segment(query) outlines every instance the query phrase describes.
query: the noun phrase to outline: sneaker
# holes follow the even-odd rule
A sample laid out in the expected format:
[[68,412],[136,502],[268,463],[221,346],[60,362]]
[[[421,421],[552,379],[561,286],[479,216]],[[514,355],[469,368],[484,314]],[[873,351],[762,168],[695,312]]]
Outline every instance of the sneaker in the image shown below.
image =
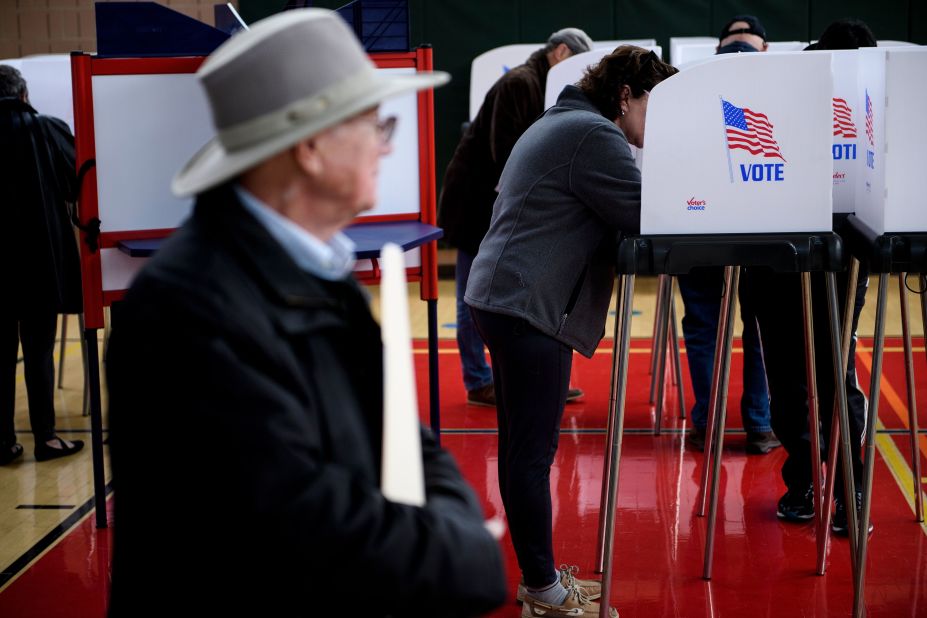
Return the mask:
[[583,397],[584,397],[584,390],[577,388],[569,388],[566,399],[567,403],[573,402]]
[[[525,595],[521,618],[574,618],[578,616],[588,618],[595,618],[599,616],[600,608],[599,604],[585,596],[578,586],[573,586],[567,589],[567,597],[561,605],[554,605],[538,601],[529,595]],[[613,608],[609,608],[608,615],[612,618],[618,618],[618,612]]]
[[52,447],[43,442],[37,443],[34,450],[34,455],[36,460],[41,462],[71,455],[80,451],[84,445],[83,441],[79,440],[72,440],[70,445],[59,437],[53,439],[58,441],[59,447]]
[[812,483],[799,489],[789,489],[778,502],[777,513],[777,517],[786,521],[797,522],[801,522],[809,520],[814,517],[814,493]]
[[771,430],[766,432],[747,432],[746,452],[752,454],[767,454],[776,448],[780,447],[781,443]]
[[704,451],[706,439],[706,428],[693,427],[693,429],[687,434],[687,445],[691,448],[700,452]]
[[[561,565],[559,569],[561,585],[565,588],[569,588],[575,585],[579,587],[584,595],[590,600],[595,600],[601,597],[601,582],[597,580],[585,580],[576,578],[574,574],[578,572],[578,566]],[[518,586],[516,596],[516,601],[523,602],[527,594],[527,590],[522,579]]]
[[[831,528],[834,534],[840,536],[848,536],[848,525],[846,509],[843,500],[843,496],[835,496],[835,509],[832,519]],[[862,502],[862,492],[858,489],[855,493],[855,499],[858,516],[860,514]],[[874,527],[870,519],[868,533],[872,534]]]
[[490,407],[496,407],[496,399],[493,384],[490,384],[471,390],[467,392],[467,404],[470,405]]

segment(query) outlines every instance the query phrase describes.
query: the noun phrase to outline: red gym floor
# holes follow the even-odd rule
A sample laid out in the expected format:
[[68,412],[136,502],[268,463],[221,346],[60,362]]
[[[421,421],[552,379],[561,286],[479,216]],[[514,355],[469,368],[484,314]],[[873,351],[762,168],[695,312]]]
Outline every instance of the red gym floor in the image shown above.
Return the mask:
[[[681,438],[686,422],[677,418],[675,397],[667,397],[663,435],[652,436],[653,412],[648,400],[649,341],[636,340],[632,349],[616,531],[614,604],[624,617],[649,616],[847,616],[852,608],[852,581],[847,540],[833,539],[827,575],[815,576],[815,544],[811,525],[782,524],[775,516],[775,503],[784,490],[778,471],[785,455],[780,449],[767,456],[746,456],[743,451],[743,434],[739,432],[740,355],[734,352],[728,429],[721,481],[721,502],[712,582],[701,579],[706,522],[694,513],[703,456],[684,449]],[[900,341],[886,340],[872,518],[876,526],[870,542],[866,595],[869,617],[927,616],[927,527],[914,521],[910,465],[910,444],[901,431],[907,427],[905,383]],[[573,383],[587,392],[584,401],[566,406],[558,455],[551,480],[554,495],[555,549],[559,562],[579,565],[582,576],[589,578],[594,560],[607,408],[611,342],[607,340],[592,361],[576,356]],[[0,617],[104,616],[107,593],[111,533],[94,529],[92,517],[85,517],[53,540],[43,555],[39,546],[33,563],[24,556],[18,577],[0,591]],[[497,493],[495,416],[492,409],[466,406],[454,341],[442,341],[440,359],[443,444],[455,454],[467,477],[482,497],[487,515],[503,512]],[[921,401],[920,427],[927,425],[927,377],[922,340],[915,341],[916,388]],[[519,574],[508,537],[503,539],[513,600],[490,616],[497,618],[519,616],[513,595]],[[420,341],[417,357],[421,408],[427,408],[427,357]],[[864,341],[857,356],[861,382],[868,392],[870,354]],[[927,437],[920,435],[919,454],[926,469]],[[164,574],[163,586],[170,586],[170,573]]]

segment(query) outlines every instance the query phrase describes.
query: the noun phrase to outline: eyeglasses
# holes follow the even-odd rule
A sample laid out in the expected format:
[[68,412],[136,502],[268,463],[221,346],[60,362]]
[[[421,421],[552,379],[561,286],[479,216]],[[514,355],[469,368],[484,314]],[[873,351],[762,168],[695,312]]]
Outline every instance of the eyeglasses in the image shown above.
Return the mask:
[[398,120],[398,116],[392,115],[381,119],[370,114],[368,115],[361,115],[347,121],[347,124],[354,123],[362,123],[374,128],[382,144],[388,144],[393,136]]
[[380,137],[380,138],[384,144],[388,144],[392,139],[398,120],[398,116],[392,115],[378,120],[375,126]]

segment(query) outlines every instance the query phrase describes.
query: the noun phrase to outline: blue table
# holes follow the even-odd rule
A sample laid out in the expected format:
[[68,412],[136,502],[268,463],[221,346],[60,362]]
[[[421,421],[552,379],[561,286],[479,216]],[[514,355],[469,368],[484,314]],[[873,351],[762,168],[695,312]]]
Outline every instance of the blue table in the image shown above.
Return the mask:
[[[382,247],[389,242],[395,243],[407,251],[443,237],[443,229],[416,221],[398,221],[400,222],[360,223],[349,226],[343,232],[356,244],[355,253],[357,259],[375,259],[379,257]],[[437,303],[437,299],[426,299],[428,311],[430,425],[436,437],[440,442],[440,414],[438,368]],[[152,239],[137,239],[120,241],[117,245],[120,251],[136,258],[151,257],[160,247],[167,238],[154,238]]]

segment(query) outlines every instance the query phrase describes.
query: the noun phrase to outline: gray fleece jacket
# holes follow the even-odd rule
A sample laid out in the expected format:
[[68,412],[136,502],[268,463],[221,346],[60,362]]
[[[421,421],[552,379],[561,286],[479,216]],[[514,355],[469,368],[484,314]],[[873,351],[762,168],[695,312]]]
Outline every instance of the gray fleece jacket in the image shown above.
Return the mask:
[[489,230],[472,265],[465,297],[466,303],[481,310],[523,318],[534,327],[590,358],[603,336],[614,277],[615,244],[617,232],[638,233],[640,222],[641,175],[634,163],[627,140],[621,130],[597,110],[579,88],[567,86],[555,104],[524,133],[515,146],[503,172]]

